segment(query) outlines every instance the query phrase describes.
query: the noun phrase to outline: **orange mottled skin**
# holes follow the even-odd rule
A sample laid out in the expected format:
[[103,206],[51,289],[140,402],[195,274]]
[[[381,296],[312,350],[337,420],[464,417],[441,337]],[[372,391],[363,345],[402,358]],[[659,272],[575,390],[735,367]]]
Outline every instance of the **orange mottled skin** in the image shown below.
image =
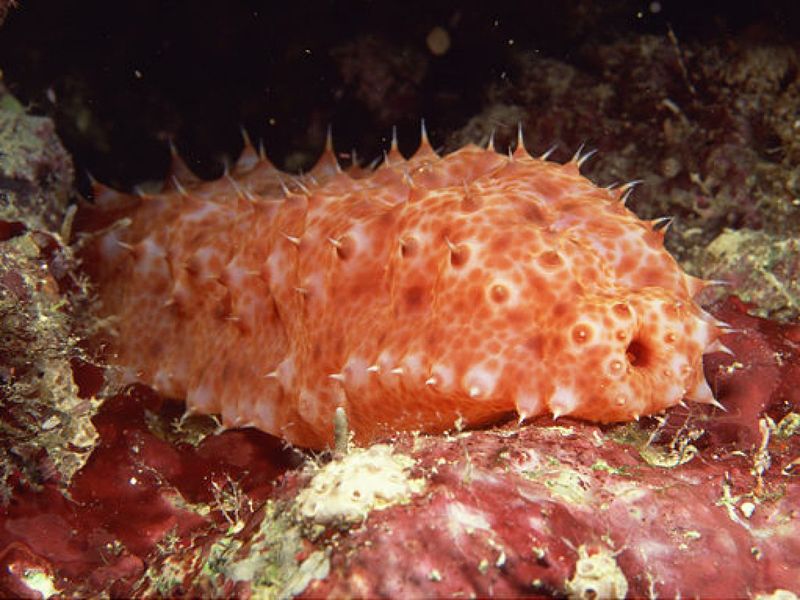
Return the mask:
[[97,186],[97,209],[87,210],[84,261],[98,287],[103,317],[111,317],[107,340],[126,381],[142,381],[166,396],[185,398],[190,411],[221,414],[225,426],[254,426],[301,446],[322,447],[332,440],[334,410],[344,405],[358,440],[368,441],[399,429],[448,430],[460,418],[467,425],[492,421],[515,412],[523,418],[550,412],[604,422],[629,420],[670,407],[685,398],[714,403],[702,371],[702,354],[714,348],[721,329],[691,299],[706,283],[685,274],[663,247],[662,233],[624,208],[624,189],[601,189],[579,174],[577,160],[563,165],[529,156],[521,146],[511,157],[472,145],[439,158],[424,139],[419,151],[407,161],[394,148],[375,172],[340,172],[329,148],[309,175],[293,178],[280,173],[248,145],[231,175],[209,183],[195,180],[177,163],[174,180],[158,195],[131,196]]

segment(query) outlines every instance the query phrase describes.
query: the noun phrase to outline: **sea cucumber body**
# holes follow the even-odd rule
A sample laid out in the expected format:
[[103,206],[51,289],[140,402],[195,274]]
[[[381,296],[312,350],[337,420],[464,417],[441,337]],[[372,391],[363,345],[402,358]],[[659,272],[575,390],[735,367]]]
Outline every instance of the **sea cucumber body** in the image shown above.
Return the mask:
[[327,154],[308,176],[291,179],[247,148],[230,177],[208,182],[174,183],[161,194],[138,197],[98,189],[98,211],[83,220],[93,231],[83,255],[86,268],[97,285],[104,315],[112,318],[107,340],[127,380],[145,382],[166,396],[185,398],[190,411],[221,414],[226,426],[254,426],[299,445],[321,448],[332,441],[334,409],[344,405],[358,440],[370,441],[399,429],[437,431],[451,428],[459,418],[467,425],[482,424],[516,412],[524,418],[548,412],[605,422],[627,420],[671,407],[683,398],[714,402],[702,373],[702,356],[721,333],[718,325],[691,300],[704,283],[685,274],[663,247],[663,234],[625,209],[622,190],[601,189],[579,174],[575,161],[563,165],[531,157],[522,150],[510,157],[470,145],[440,159],[425,143],[413,158],[404,161],[395,150],[375,172],[342,173]]

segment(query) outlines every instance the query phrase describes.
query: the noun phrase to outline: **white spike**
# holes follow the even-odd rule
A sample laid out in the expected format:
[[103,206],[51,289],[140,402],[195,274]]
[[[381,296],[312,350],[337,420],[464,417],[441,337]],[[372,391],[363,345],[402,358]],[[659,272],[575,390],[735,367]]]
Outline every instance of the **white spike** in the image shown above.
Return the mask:
[[245,195],[244,191],[238,183],[230,174],[226,174],[225,177],[230,184],[234,189],[236,193],[238,198],[242,199],[246,199],[246,195]]
[[489,136],[486,148],[486,150],[492,152],[496,152],[495,145],[495,136],[496,130],[493,128]]
[[345,376],[341,373],[334,373],[328,375],[329,378],[339,382],[344,383],[345,381]]
[[311,191],[310,190],[302,181],[299,177],[293,177],[292,182],[300,188],[306,195],[310,195]]
[[632,180],[623,184],[619,188],[623,193],[628,191],[632,189],[641,184],[644,180]]
[[726,280],[718,279],[714,279],[710,280],[705,280],[705,287],[717,286],[721,286],[728,287],[732,286],[732,282]]
[[663,217],[655,219],[651,221],[651,225],[654,230],[662,231],[666,232],[674,221],[674,217]]
[[289,235],[281,231],[281,235],[291,243],[295,245],[295,246],[299,246],[301,243],[301,238],[294,236]]
[[278,378],[278,374],[277,370],[274,370],[264,375],[264,378],[272,378],[276,379]]
[[719,339],[716,339],[705,349],[704,354],[719,352],[725,353],[735,357],[735,353],[728,347],[721,343]]
[[589,151],[581,157],[579,157],[576,161],[576,163],[579,169],[583,166],[583,164],[595,154],[598,150],[594,149]]
[[380,366],[376,363],[366,368],[366,371],[374,373],[378,373],[380,370]]
[[426,144],[430,145],[427,131],[426,126],[425,118],[421,118],[420,123],[420,145]]
[[329,237],[327,239],[334,247],[338,249],[342,247],[343,245],[341,242],[333,238]]
[[721,323],[717,325],[722,334],[742,334],[747,331],[744,329],[731,327],[724,323]]
[[402,367],[398,367],[391,370],[390,373],[397,375],[403,375],[404,373],[404,371]]
[[585,146],[585,143],[581,143],[571,160],[571,162],[578,162]]
[[541,160],[547,160],[557,148],[559,144],[553,144],[550,148],[543,153],[539,158]]
[[700,377],[694,387],[686,393],[686,399],[699,403],[712,405],[723,410],[725,410],[723,406],[715,399],[712,391],[704,377]]
[[291,195],[291,191],[290,190],[284,181],[280,174],[276,174],[276,177],[283,193],[285,197],[289,197]]
[[244,125],[240,124],[240,133],[242,137],[244,147],[247,148],[248,146],[252,147],[252,143],[249,135]]
[[635,187],[641,183],[642,183],[642,180],[633,180],[626,183],[619,187],[619,189],[622,193],[620,199],[623,205],[626,205]]
[[527,153],[524,142],[523,126],[521,121],[519,121],[517,129],[517,142],[516,151],[519,151]]
[[174,186],[181,196],[189,198],[189,195],[187,191],[181,183],[176,176],[173,175],[171,179]]
[[330,152],[334,159],[334,168],[337,173],[342,173],[342,170],[338,160],[336,158],[333,141],[332,124],[329,124],[327,128],[326,137],[326,141],[325,152]]
[[711,325],[719,327],[729,327],[731,326],[727,323],[717,320],[712,314],[701,308],[698,308],[697,310],[701,320]]

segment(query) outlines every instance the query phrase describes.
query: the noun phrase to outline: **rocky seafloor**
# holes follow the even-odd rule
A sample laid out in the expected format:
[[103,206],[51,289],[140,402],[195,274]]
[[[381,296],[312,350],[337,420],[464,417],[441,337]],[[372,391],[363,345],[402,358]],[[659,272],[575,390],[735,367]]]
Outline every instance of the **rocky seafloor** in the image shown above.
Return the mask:
[[[800,250],[796,239],[800,226],[800,54],[770,14],[752,21],[731,17],[705,38],[679,19],[661,19],[650,4],[567,2],[552,23],[562,23],[572,51],[560,53],[507,24],[514,16],[469,15],[444,9],[397,36],[370,22],[324,43],[268,46],[281,67],[252,74],[293,84],[293,56],[309,48],[326,60],[297,74],[325,92],[316,104],[299,94],[295,106],[281,94],[216,98],[223,124],[200,120],[194,104],[182,104],[162,86],[111,89],[95,71],[60,64],[47,81],[47,34],[68,47],[83,38],[56,33],[43,24],[63,17],[62,9],[42,2],[10,6],[0,37],[0,67],[6,71],[0,103],[0,595],[12,597],[93,596],[322,596],[757,597],[790,598],[800,594]],[[232,159],[240,146],[234,120],[247,125],[260,105],[269,104],[273,115],[305,113],[291,143],[264,124],[247,127],[288,170],[309,164],[320,150],[326,122],[349,124],[340,144],[353,144],[363,156],[379,155],[380,135],[399,123],[401,146],[414,147],[417,118],[427,115],[434,143],[448,149],[495,134],[499,148],[512,143],[519,122],[532,151],[559,144],[555,157],[564,161],[582,142],[600,152],[585,168],[599,184],[642,179],[630,203],[641,217],[676,216],[667,243],[688,271],[729,284],[704,300],[709,311],[735,329],[722,340],[733,352],[706,356],[705,371],[722,409],[691,405],[630,424],[599,426],[565,418],[539,420],[434,436],[404,433],[365,449],[344,443],[336,453],[309,454],[255,430],[220,430],[212,417],[183,418],[183,406],[139,385],[116,390],[106,385],[102,361],[84,344],[102,324],[92,318],[92,293],[72,252],[71,207],[87,191],[85,169],[121,188],[168,171],[168,138],[175,138],[198,172],[214,176],[208,149]],[[245,26],[222,14],[211,45],[181,50],[182,67],[208,52],[232,53]],[[100,20],[91,39],[108,44],[108,56],[124,55],[138,16],[123,31]],[[653,25],[602,36],[586,33],[611,26],[620,15],[653,20]],[[478,63],[474,40],[481,36],[503,47]],[[153,28],[172,26],[173,12],[138,15]],[[200,38],[200,17],[183,14],[185,26]],[[470,64],[459,71],[449,62],[459,57]],[[232,137],[215,138],[208,132],[224,128]]]

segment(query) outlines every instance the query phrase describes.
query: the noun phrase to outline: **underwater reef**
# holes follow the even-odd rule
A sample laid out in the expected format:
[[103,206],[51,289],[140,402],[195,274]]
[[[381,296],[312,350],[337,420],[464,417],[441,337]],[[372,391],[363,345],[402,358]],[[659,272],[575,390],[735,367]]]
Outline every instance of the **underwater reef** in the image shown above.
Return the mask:
[[[323,148],[326,121],[333,121],[337,149],[351,143],[368,160],[390,150],[390,138],[379,139],[401,120],[427,118],[433,145],[445,155],[494,134],[495,147],[513,151],[519,122],[532,154],[559,144],[550,160],[567,163],[582,143],[599,152],[581,167],[599,186],[641,179],[626,204],[644,221],[673,216],[665,246],[689,274],[727,283],[704,290],[698,301],[723,327],[720,343],[728,350],[706,353],[701,368],[717,404],[683,403],[623,424],[547,415],[469,427],[461,419],[443,432],[385,431],[376,440],[356,441],[350,432],[359,417],[339,411],[331,424],[331,446],[313,452],[254,428],[226,428],[216,415],[187,414],[182,399],[159,394],[148,385],[122,383],[108,346],[96,343],[115,316],[103,314],[80,246],[80,206],[92,206],[92,184],[85,172],[127,192],[157,193],[166,174],[187,177],[189,166],[207,180],[221,177],[220,152],[228,163],[243,145],[228,118],[246,123],[266,100],[241,91],[241,106],[225,93],[211,109],[220,123],[195,120],[196,103],[181,105],[163,87],[102,86],[96,71],[61,65],[44,83],[44,55],[33,49],[0,64],[0,596],[48,599],[54,596],[175,597],[177,596],[291,597],[533,596],[534,597],[692,597],[796,598],[800,594],[800,55],[774,16],[723,14],[701,34],[687,25],[665,3],[662,15],[627,1],[600,10],[592,2],[565,2],[556,15],[540,9],[542,24],[531,26],[544,51],[533,51],[511,16],[465,16],[454,9],[425,19],[419,30],[390,36],[379,19],[397,23],[391,10],[343,38],[277,51],[271,76],[290,83],[294,71],[322,89],[319,101],[299,93],[295,105],[278,91],[271,95],[275,115],[304,113],[295,135],[247,126],[252,139],[264,137],[266,152],[285,173],[309,169]],[[48,15],[63,19],[62,9],[27,3],[1,3],[0,47],[20,38],[45,36]],[[216,21],[213,52],[233,53],[248,26],[233,17],[234,9]],[[140,17],[158,29],[156,13],[130,14],[116,44],[129,43]],[[499,36],[496,53],[474,60],[479,49],[465,41]],[[363,125],[338,132],[338,111],[359,115]],[[401,125],[398,138],[404,154],[419,138]],[[536,29],[562,24],[558,32],[572,52]],[[469,56],[468,67],[454,72],[447,61]],[[325,54],[317,65],[294,68],[310,56]],[[179,162],[165,140],[174,138],[184,158]],[[199,40],[198,25],[188,21],[186,35]],[[108,56],[128,56],[109,40]]]

